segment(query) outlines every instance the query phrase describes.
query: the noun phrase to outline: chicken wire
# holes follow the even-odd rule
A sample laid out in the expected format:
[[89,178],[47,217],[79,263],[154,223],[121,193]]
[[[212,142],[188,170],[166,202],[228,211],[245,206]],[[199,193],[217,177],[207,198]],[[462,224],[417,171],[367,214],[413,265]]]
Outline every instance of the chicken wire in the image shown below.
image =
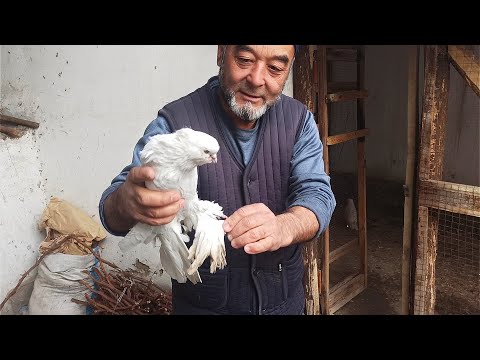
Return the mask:
[[480,314],[480,219],[475,217],[436,209],[429,209],[429,217],[438,223],[437,259],[435,264],[436,292],[435,313],[442,314]]
[[[477,85],[480,81],[479,60],[479,46],[458,46],[453,49],[459,52],[451,54],[456,63],[450,67],[450,84],[448,98],[448,111],[445,138],[445,144],[442,181],[426,181],[419,184],[420,208],[419,216],[428,216],[428,222],[426,227],[419,226],[418,233],[426,239],[417,256],[417,272],[425,274],[432,273],[426,270],[433,268],[434,289],[420,287],[421,291],[415,292],[415,313],[421,313],[427,296],[433,296],[434,314],[480,314],[480,148],[479,144],[480,130],[480,98],[465,79],[465,74]],[[427,259],[434,259],[433,264]]]

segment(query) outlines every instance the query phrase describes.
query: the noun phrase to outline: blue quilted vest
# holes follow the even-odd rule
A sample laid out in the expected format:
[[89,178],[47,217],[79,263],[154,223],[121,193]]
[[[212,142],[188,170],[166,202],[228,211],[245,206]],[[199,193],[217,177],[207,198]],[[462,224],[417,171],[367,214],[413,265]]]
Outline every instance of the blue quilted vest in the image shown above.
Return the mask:
[[[234,154],[224,134],[225,129],[219,114],[218,77],[213,77],[201,88],[165,106],[158,114],[166,118],[173,131],[185,127],[205,132],[216,138],[220,145],[217,163],[199,166],[198,194],[200,199],[215,201],[223,207],[224,213],[228,216],[244,205],[254,203],[264,203],[277,215],[286,210],[290,172],[290,162],[292,157],[294,144],[297,139],[306,117],[306,107],[295,99],[282,95],[280,100],[260,119],[257,143],[251,160],[247,167]],[[231,248],[229,241],[225,237],[227,260],[227,266],[213,274],[209,272],[209,262],[208,258],[199,269],[202,283],[193,284],[189,281],[183,284],[172,279],[173,305],[173,314],[302,314],[304,309],[303,266],[302,248],[299,244],[255,255],[246,254],[242,249]]]

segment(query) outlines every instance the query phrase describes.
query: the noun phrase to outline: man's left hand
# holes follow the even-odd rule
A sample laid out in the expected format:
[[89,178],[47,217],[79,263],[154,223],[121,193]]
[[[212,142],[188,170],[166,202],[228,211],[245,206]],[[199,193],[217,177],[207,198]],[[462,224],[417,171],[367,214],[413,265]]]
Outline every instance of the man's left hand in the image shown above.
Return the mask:
[[293,237],[282,217],[283,215],[276,216],[267,206],[261,203],[257,203],[244,206],[239,209],[226,219],[223,226],[225,231],[228,235],[232,247],[237,249],[243,247],[246,253],[251,254],[256,254],[268,251],[273,251],[286,246],[292,243]]

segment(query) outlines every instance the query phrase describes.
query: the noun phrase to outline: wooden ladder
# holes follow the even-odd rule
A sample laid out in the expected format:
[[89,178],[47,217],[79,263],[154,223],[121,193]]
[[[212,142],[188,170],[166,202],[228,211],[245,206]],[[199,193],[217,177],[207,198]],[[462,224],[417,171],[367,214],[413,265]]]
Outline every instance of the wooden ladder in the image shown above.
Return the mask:
[[[367,287],[367,247],[366,224],[366,183],[365,138],[369,131],[365,127],[365,113],[364,100],[368,95],[364,82],[364,46],[319,46],[314,54],[313,73],[313,84],[317,91],[317,115],[319,132],[324,146],[324,156],[325,170],[329,175],[329,148],[347,141],[357,140],[358,176],[358,201],[356,205],[358,216],[358,238],[354,239],[332,251],[330,249],[330,230],[328,227],[323,235],[323,244],[319,245],[321,255],[320,292],[321,314],[333,314]],[[340,134],[329,135],[329,108],[331,104],[340,101],[356,101],[357,121],[356,131]],[[356,249],[360,250],[360,271],[346,277],[334,286],[330,286],[330,264],[334,261]],[[339,61],[356,62],[357,71],[357,80],[350,82],[335,82],[329,81],[329,67],[332,63]]]

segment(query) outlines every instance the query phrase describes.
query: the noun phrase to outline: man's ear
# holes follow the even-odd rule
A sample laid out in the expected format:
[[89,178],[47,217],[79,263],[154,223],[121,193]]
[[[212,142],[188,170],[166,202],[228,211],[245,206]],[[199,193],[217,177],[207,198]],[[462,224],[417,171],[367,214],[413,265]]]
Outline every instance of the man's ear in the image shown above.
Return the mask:
[[222,66],[223,62],[223,58],[225,54],[227,45],[218,45],[217,54],[217,66]]

